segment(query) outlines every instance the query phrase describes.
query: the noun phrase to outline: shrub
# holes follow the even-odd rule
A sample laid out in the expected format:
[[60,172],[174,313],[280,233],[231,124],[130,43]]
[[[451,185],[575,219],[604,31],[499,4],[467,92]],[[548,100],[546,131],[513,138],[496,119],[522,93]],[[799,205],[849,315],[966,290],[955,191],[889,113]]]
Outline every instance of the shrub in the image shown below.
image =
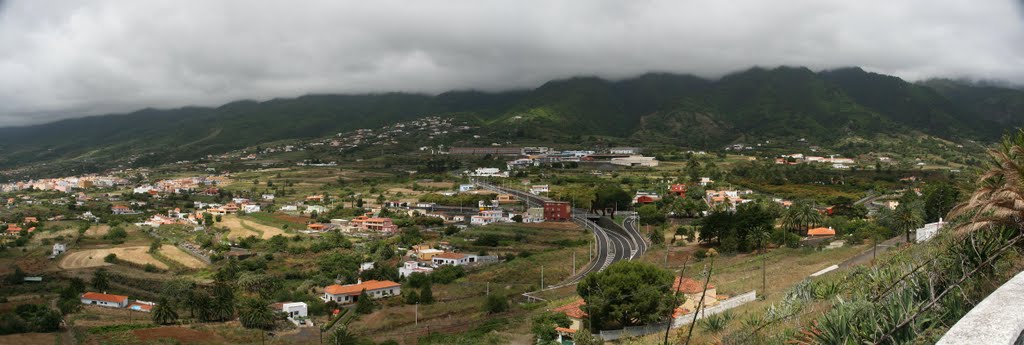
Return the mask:
[[118,260],[117,255],[113,253],[111,253],[104,257],[104,262],[109,263],[116,263]]
[[485,311],[490,314],[500,313],[508,310],[509,305],[507,299],[502,296],[496,295],[487,296],[484,307]]

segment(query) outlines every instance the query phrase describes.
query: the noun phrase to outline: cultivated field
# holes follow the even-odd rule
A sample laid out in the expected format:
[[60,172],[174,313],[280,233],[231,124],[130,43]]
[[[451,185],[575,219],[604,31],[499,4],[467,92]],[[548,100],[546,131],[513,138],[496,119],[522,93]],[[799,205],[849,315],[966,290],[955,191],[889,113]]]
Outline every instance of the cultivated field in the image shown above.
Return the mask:
[[91,249],[74,251],[65,255],[59,266],[64,269],[73,269],[104,266],[110,264],[103,261],[107,255],[112,253],[116,255],[118,259],[142,265],[150,264],[162,269],[168,269],[167,265],[157,260],[147,253],[149,246],[136,246],[132,247],[125,247],[102,249]]
[[267,239],[279,234],[285,236],[290,236],[290,234],[285,233],[282,229],[257,223],[253,221],[243,220],[234,215],[224,215],[221,222],[215,224],[218,226],[223,226],[230,229],[228,238],[233,239],[242,238],[250,236],[255,236]]
[[168,258],[189,268],[199,268],[204,267],[208,264],[200,260],[185,252],[181,249],[173,245],[164,244],[160,249],[159,253]]

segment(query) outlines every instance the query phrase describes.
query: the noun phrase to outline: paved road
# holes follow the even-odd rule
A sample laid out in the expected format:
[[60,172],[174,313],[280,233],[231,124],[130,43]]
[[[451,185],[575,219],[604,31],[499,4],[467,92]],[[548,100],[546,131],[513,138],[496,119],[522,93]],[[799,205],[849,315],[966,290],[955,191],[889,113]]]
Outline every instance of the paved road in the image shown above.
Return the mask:
[[[648,248],[637,228],[606,228],[590,220],[596,216],[589,214],[588,210],[575,208],[573,212],[573,221],[594,233],[595,239],[595,254],[593,262],[579,271],[576,275],[557,285],[541,288],[555,288],[575,284],[589,273],[603,270],[613,263],[622,260],[630,260],[640,256]],[[473,182],[483,188],[502,193],[514,195],[525,202],[530,207],[543,207],[544,202],[550,199],[523,191],[496,186],[487,182],[474,180]]]

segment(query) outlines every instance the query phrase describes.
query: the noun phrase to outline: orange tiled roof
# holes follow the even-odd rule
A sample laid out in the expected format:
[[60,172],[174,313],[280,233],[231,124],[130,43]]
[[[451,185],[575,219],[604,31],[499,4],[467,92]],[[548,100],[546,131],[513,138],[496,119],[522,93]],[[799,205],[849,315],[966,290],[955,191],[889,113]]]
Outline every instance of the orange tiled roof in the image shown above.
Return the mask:
[[363,289],[369,291],[400,286],[400,284],[390,281],[369,280],[360,284],[342,285],[333,285],[327,286],[324,290],[325,293],[333,295],[359,295]]
[[140,310],[148,312],[152,311],[153,305],[133,302],[134,303],[129,304],[128,307],[129,308],[135,307]]
[[562,327],[555,327],[556,332],[569,333],[576,333],[576,330],[571,329]]
[[580,307],[586,304],[582,298],[579,299],[571,303],[552,309],[553,312],[562,313],[568,316],[573,318],[580,319],[587,317],[587,313],[583,311]]
[[460,259],[465,258],[465,255],[456,253],[451,253],[445,252],[447,253],[442,253],[434,255],[433,258],[454,259]]
[[80,298],[115,303],[121,303],[127,301],[128,296],[108,294],[93,292],[85,292]]
[[820,227],[808,230],[808,236],[834,236],[836,231],[830,228]]
[[[700,293],[704,290],[703,287],[703,283],[693,279],[687,278],[683,278],[682,282],[680,282],[680,278],[677,276],[673,284],[673,287],[678,289],[677,291],[681,292],[685,294]],[[715,288],[714,284],[707,284],[707,289],[711,289]]]

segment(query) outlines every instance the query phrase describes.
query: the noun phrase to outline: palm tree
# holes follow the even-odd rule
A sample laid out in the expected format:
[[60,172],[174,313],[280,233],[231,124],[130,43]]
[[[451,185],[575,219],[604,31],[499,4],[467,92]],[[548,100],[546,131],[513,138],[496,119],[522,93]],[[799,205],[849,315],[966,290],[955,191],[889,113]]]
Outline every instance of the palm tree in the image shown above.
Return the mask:
[[178,318],[178,314],[173,308],[173,307],[166,298],[160,298],[157,304],[152,311],[152,321],[156,324],[164,325],[176,322]]
[[989,150],[990,161],[986,172],[980,176],[977,183],[978,188],[968,200],[955,207],[949,214],[948,218],[969,217],[966,221],[957,226],[956,231],[961,232],[968,232],[994,225],[1008,225],[1017,229],[1024,229],[1024,128],[1015,134],[1004,137],[999,147]]
[[273,325],[274,319],[274,312],[269,308],[267,303],[263,300],[255,298],[249,298],[242,301],[238,306],[239,314],[239,320],[242,325],[247,328],[269,329]]
[[908,204],[900,204],[892,215],[892,222],[896,230],[904,232],[908,243],[911,242],[910,232],[920,227],[924,224],[923,208],[921,206],[919,200]]
[[782,214],[782,222],[784,227],[795,230],[798,232],[804,232],[812,226],[822,223],[824,220],[821,214],[816,210],[807,204],[801,203],[795,203]]

